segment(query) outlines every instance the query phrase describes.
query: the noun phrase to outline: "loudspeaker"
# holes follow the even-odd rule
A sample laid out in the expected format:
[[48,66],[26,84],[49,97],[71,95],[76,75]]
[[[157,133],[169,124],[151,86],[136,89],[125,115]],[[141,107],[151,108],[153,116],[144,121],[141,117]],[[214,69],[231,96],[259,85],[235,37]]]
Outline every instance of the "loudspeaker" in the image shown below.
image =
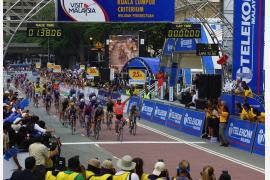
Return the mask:
[[221,94],[222,84],[222,80],[221,75],[215,74],[210,75],[208,74],[201,74],[199,78],[198,89],[198,95],[199,99],[206,99],[204,98],[211,99],[217,99]]
[[195,105],[196,109],[202,109],[202,110],[206,108],[207,106],[207,100],[202,99],[198,99],[195,101]]

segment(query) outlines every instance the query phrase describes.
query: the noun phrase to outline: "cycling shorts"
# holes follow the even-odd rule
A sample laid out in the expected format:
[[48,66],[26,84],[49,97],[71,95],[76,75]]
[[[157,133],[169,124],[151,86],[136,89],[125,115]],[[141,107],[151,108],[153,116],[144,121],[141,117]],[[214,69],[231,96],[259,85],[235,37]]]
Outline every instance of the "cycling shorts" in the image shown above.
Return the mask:
[[123,117],[123,115],[119,114],[116,115],[116,120],[117,120],[121,121]]

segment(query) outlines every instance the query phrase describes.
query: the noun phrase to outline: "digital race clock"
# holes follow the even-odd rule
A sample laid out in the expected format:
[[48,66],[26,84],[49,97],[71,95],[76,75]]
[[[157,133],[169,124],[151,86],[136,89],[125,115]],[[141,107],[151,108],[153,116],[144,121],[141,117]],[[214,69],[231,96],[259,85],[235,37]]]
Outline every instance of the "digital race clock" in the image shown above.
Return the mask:
[[54,24],[35,23],[34,23],[32,23],[27,25],[27,37],[61,37],[63,36],[63,32],[62,28],[57,27],[56,28]]
[[201,38],[201,24],[194,24],[184,23],[182,24],[170,24],[167,29],[167,32],[166,37],[169,38]]
[[199,43],[197,44],[196,45],[196,55],[199,56],[218,56],[219,54],[219,45],[217,44],[203,44]]

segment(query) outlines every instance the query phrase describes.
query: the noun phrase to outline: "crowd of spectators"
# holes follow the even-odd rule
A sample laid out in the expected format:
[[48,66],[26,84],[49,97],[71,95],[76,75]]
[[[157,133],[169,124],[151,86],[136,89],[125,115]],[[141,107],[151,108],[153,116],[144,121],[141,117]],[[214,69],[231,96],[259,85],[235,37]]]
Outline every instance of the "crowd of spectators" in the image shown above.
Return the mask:
[[[90,159],[88,162],[86,167],[80,163],[79,156],[74,156],[68,159],[66,164],[66,159],[62,157],[57,159],[54,169],[47,170],[46,174],[42,176],[35,174],[37,167],[37,158],[33,156],[30,156],[25,159],[25,169],[20,171],[15,171],[12,175],[11,180],[42,179],[49,180],[53,179],[60,180],[72,179],[71,180],[116,180],[163,180],[193,180],[192,175],[191,166],[188,160],[184,160],[180,161],[176,168],[175,172],[171,172],[166,168],[166,164],[163,160],[159,160],[155,163],[153,167],[153,171],[149,172],[144,171],[144,160],[138,157],[133,158],[129,155],[125,155],[114,164],[112,160],[108,159],[101,161],[97,158]],[[208,165],[207,165],[202,168],[200,175],[200,180],[231,180],[231,177],[228,171],[223,171],[221,175],[216,175],[213,167]]]

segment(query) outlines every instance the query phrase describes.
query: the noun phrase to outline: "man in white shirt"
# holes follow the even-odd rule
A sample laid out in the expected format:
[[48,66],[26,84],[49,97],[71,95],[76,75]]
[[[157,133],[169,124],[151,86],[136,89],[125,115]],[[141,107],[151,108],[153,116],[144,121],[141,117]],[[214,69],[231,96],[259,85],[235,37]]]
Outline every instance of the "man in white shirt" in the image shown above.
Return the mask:
[[132,162],[132,157],[128,155],[126,155],[117,161],[117,166],[120,170],[115,175],[113,179],[117,180],[118,179],[135,180],[139,180],[139,178],[137,174],[135,173],[134,172],[136,165],[136,163]]
[[192,101],[187,104],[186,103],[186,107],[195,106],[197,97],[195,89],[194,91],[193,89],[191,93],[192,99]]

